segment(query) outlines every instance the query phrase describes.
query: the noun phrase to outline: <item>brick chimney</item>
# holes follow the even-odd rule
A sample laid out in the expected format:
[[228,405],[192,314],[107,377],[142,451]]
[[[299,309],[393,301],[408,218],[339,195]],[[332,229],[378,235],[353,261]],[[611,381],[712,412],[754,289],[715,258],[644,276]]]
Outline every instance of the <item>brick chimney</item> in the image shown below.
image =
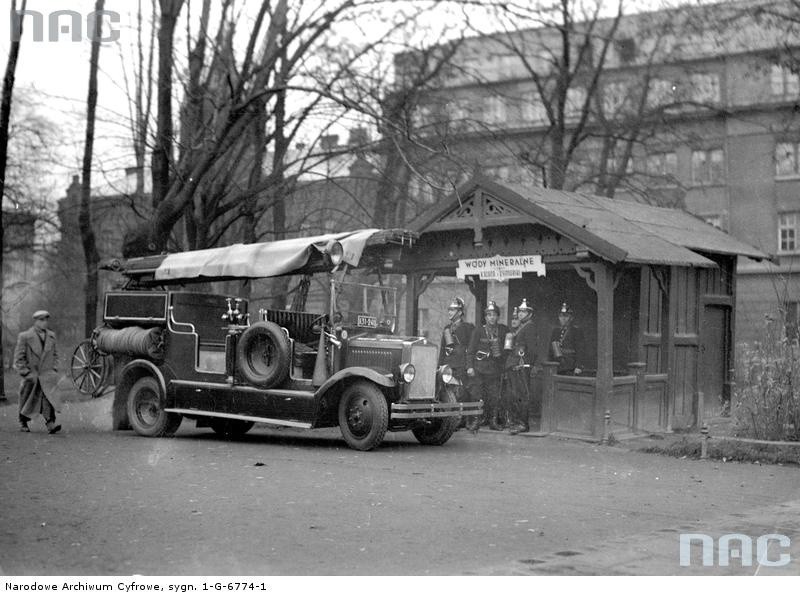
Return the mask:
[[326,151],[326,152],[335,150],[338,146],[339,135],[334,134],[324,135],[320,137],[320,144],[322,151]]
[[348,145],[351,147],[362,147],[369,142],[369,135],[367,129],[364,127],[355,127],[349,130],[349,136]]

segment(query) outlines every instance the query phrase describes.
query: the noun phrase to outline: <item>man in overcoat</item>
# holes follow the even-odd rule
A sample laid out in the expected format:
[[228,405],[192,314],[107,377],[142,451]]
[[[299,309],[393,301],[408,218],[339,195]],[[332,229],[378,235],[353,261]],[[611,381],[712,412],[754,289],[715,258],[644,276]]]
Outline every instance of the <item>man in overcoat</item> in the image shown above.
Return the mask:
[[531,395],[531,377],[536,360],[536,336],[532,322],[533,310],[525,298],[517,308],[519,325],[515,332],[514,341],[514,347],[506,362],[506,375],[509,380],[516,402],[515,423],[509,431],[509,435],[529,431],[529,422]]
[[582,330],[574,324],[574,316],[573,309],[566,303],[562,303],[558,314],[559,326],[553,328],[550,335],[549,354],[550,359],[559,363],[557,373],[563,375],[577,375],[581,373],[583,368],[583,351],[585,343]]
[[[489,302],[484,312],[485,324],[474,329],[467,352],[468,367],[467,374],[472,380],[471,395],[484,401],[484,418],[492,430],[501,430],[500,407],[499,403],[501,378],[504,363],[503,358],[503,346],[508,328],[504,325],[498,323],[500,309],[494,301]],[[476,417],[469,430],[477,430],[479,423]]]
[[19,334],[14,353],[14,368],[22,377],[19,393],[19,412],[20,432],[30,432],[28,424],[32,417],[38,414],[43,415],[49,433],[54,434],[61,430],[61,425],[56,424],[55,389],[58,378],[58,359],[55,334],[48,329],[50,316],[47,311],[39,310],[33,314],[34,326]]

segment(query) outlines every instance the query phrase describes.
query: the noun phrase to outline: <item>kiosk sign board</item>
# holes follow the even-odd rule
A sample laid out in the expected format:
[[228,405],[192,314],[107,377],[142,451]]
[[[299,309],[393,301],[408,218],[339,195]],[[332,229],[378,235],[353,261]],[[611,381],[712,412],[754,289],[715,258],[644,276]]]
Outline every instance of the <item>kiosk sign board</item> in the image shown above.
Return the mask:
[[459,279],[463,279],[468,275],[476,275],[483,280],[493,280],[500,281],[521,278],[523,273],[535,272],[540,276],[546,276],[546,268],[540,255],[505,256],[497,255],[493,257],[466,259],[459,259],[456,274]]

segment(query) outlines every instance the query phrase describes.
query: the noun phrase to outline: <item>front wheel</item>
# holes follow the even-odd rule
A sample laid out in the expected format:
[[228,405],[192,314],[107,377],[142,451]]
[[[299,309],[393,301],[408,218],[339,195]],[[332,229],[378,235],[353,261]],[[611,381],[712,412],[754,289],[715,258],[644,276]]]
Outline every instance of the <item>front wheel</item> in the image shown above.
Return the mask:
[[358,381],[347,388],[340,399],[338,414],[339,424],[344,439],[351,448],[364,451],[372,450],[381,443],[388,428],[389,416],[388,405],[385,397],[379,388],[371,382],[365,381]]
[[225,438],[234,438],[239,437],[247,433],[253,426],[255,422],[244,420],[217,418],[210,421],[209,424],[213,431]]
[[177,431],[182,419],[182,415],[165,412],[162,406],[162,398],[159,384],[153,377],[145,376],[134,383],[128,395],[127,406],[128,415],[131,426],[139,435],[153,437],[162,437],[171,436]]
[[[432,445],[439,446],[445,444],[457,430],[461,418],[457,416],[452,417],[436,418],[424,421],[424,425],[412,430],[414,436],[422,445]],[[442,390],[440,403],[458,403],[456,392],[446,385]]]

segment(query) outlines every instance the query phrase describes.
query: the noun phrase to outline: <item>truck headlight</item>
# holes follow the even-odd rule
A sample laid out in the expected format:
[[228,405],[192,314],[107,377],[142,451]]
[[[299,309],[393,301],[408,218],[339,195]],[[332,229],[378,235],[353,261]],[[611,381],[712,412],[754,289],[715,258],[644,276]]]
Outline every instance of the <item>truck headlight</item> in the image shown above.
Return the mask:
[[400,365],[400,372],[403,379],[405,383],[410,383],[414,380],[416,372],[414,365],[409,363]]
[[453,373],[452,368],[448,365],[442,365],[440,368],[440,373],[442,380],[445,384],[449,384],[453,379]]

